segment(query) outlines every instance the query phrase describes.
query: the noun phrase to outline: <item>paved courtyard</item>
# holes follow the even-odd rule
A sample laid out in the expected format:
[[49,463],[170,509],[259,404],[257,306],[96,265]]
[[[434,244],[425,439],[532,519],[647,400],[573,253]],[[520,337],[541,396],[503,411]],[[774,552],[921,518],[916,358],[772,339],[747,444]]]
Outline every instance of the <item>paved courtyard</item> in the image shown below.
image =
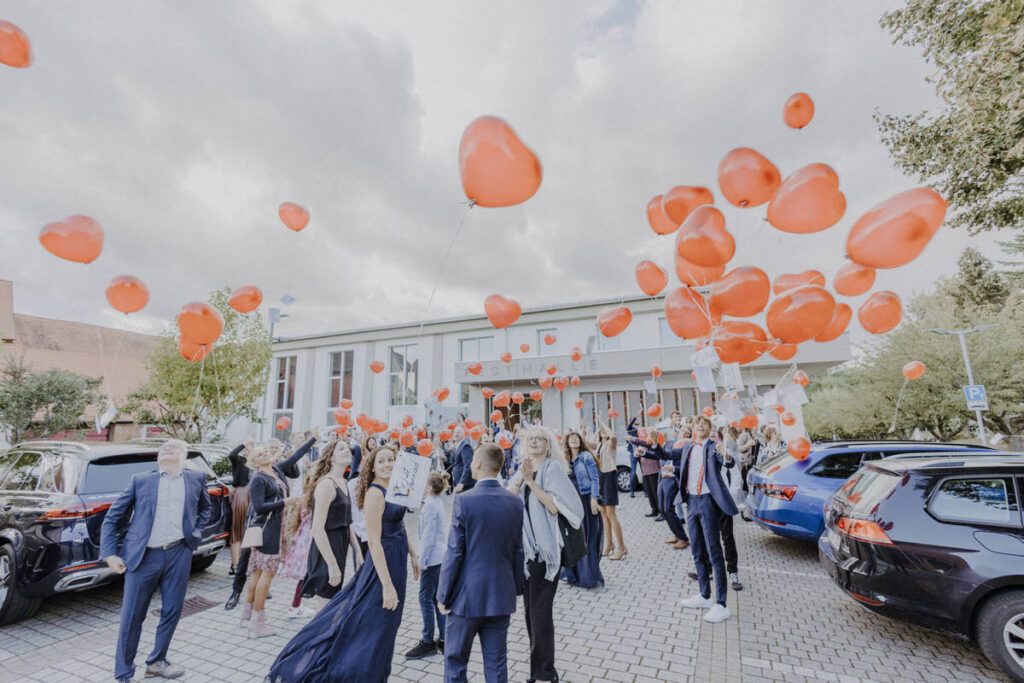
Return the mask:
[[[555,605],[559,650],[558,667],[564,681],[920,681],[1006,681],[972,644],[869,614],[841,594],[818,568],[815,548],[778,538],[752,525],[737,521],[740,569],[745,591],[729,594],[734,618],[714,626],[704,623],[696,612],[678,610],[675,602],[695,589],[684,573],[690,568],[689,551],[674,551],[662,543],[668,528],[643,517],[644,501],[625,497],[620,512],[631,554],[622,562],[602,562],[607,587],[590,591],[560,586]],[[117,585],[51,599],[34,619],[0,629],[0,681],[47,682],[111,680],[121,586]],[[237,624],[238,610],[226,612],[221,605],[230,591],[226,552],[219,563],[191,580],[189,596],[202,596],[219,604],[181,620],[169,658],[187,669],[184,682],[259,682],[277,653],[301,624],[283,617],[295,584],[283,581],[276,584],[267,611],[280,634],[261,640],[249,640]],[[439,681],[443,670],[440,656],[407,663],[401,654],[418,641],[420,625],[415,583],[410,579],[402,626],[398,638],[391,681]],[[528,676],[527,638],[521,613],[513,617],[509,637],[510,679],[523,682]],[[140,647],[140,663],[151,646],[157,618],[148,618]],[[478,648],[470,665],[471,680],[483,680]]]

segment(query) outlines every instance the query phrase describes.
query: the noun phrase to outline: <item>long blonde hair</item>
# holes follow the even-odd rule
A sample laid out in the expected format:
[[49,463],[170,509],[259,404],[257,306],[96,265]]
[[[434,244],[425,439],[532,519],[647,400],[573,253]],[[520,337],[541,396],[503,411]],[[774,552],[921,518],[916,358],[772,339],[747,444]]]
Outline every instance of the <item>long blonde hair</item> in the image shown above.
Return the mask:
[[[569,473],[569,468],[565,454],[552,431],[546,427],[539,425],[530,425],[524,429],[520,438],[525,442],[529,439],[531,435],[538,434],[547,441],[548,445],[547,450],[547,456],[556,460],[561,466],[564,472]],[[525,456],[529,457],[528,449]]]

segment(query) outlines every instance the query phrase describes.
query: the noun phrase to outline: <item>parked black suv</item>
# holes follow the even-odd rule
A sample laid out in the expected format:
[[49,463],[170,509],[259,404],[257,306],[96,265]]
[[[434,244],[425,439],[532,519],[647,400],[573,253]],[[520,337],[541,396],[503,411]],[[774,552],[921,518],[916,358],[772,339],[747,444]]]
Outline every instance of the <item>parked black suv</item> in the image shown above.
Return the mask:
[[[156,470],[156,448],[133,445],[95,445],[71,442],[41,441],[21,444],[0,455],[0,626],[30,617],[37,611],[42,599],[56,593],[82,590],[113,580],[117,575],[99,560],[100,530],[106,511],[135,474]],[[185,466],[206,474],[213,507],[203,540],[193,559],[193,571],[203,571],[215,561],[217,553],[226,543],[229,531],[230,509],[227,487],[219,482],[201,453],[190,450]]]
[[1024,520],[1020,509],[1024,486],[1024,454],[969,455],[903,456],[869,463],[844,484],[826,509],[826,531],[818,541],[822,564],[843,591],[867,608],[881,614],[960,634],[977,642],[988,658],[1018,681],[1024,681]]

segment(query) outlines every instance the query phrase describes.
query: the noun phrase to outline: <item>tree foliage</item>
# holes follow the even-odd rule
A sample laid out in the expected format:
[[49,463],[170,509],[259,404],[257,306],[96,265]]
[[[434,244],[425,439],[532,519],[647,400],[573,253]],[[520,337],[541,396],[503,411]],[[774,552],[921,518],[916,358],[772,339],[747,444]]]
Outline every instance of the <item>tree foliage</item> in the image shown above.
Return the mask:
[[88,405],[98,400],[97,390],[102,380],[59,369],[52,369],[40,372],[32,372],[24,363],[23,359],[8,358],[0,373],[0,429],[6,432],[10,443],[15,444],[28,438],[46,438],[63,431],[79,428],[83,420],[83,415]]
[[129,397],[124,409],[133,415],[137,422],[158,425],[171,435],[191,442],[218,441],[220,430],[241,416],[256,421],[260,418],[259,403],[264,394],[267,370],[272,354],[269,333],[260,313],[240,314],[228,305],[229,289],[212,292],[210,302],[224,318],[224,330],[219,340],[203,361],[192,363],[179,355],[176,327],[167,330],[148,360],[149,377],[147,383]]
[[[811,388],[809,405],[805,407],[805,418],[813,438],[908,438],[917,430],[923,430],[939,441],[969,436],[968,425],[975,415],[967,410],[961,387],[968,383],[957,336],[934,334],[930,329],[962,329],[981,324],[993,324],[991,328],[967,337],[976,382],[986,385],[991,409],[983,414],[988,429],[1011,435],[1024,427],[1024,330],[1024,291],[1011,292],[1000,275],[991,270],[991,263],[969,248],[960,259],[960,271],[954,276],[940,281],[935,291],[910,300],[903,326],[863,348],[863,357],[818,380]],[[912,360],[924,361],[928,369],[920,380],[905,382],[901,372],[903,365]]]
[[878,115],[882,136],[900,167],[935,186],[953,205],[952,225],[968,227],[972,232],[1002,228],[1020,228],[1024,217],[1024,0],[907,0],[905,7],[885,14],[880,23],[901,43],[922,48],[925,58],[937,68],[931,79],[944,106],[939,113],[920,113],[908,116]]

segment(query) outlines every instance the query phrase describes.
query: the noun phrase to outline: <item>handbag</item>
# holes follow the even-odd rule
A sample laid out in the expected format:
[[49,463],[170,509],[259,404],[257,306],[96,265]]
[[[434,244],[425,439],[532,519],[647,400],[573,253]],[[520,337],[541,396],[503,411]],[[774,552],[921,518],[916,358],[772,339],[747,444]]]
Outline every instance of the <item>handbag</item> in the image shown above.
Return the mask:
[[588,548],[586,536],[582,522],[579,528],[573,528],[563,514],[558,514],[558,528],[562,539],[561,564],[563,568],[574,568],[582,558],[586,556]]
[[260,526],[253,526],[246,528],[241,544],[241,548],[246,549],[244,548],[262,547],[263,543],[263,528]]

